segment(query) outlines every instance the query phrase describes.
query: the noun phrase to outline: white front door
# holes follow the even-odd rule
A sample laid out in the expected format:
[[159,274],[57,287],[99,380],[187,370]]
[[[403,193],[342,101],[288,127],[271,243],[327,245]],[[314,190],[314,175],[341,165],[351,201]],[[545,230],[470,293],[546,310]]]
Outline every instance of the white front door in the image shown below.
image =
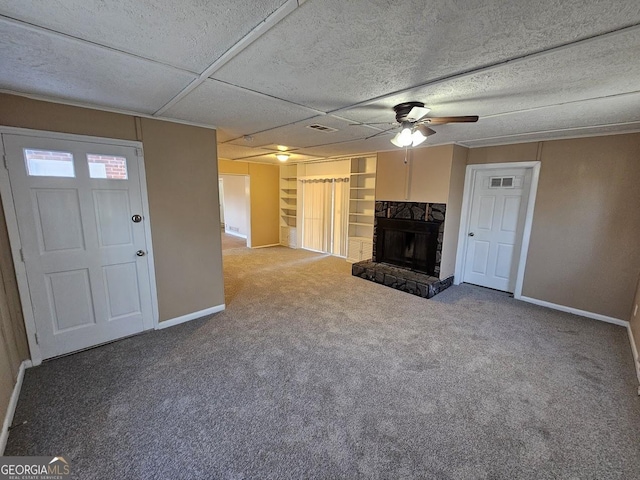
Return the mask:
[[38,344],[44,359],[78,350],[137,333],[153,326],[151,290],[142,204],[141,188],[136,151],[134,147],[17,135],[2,134],[3,138],[31,304],[33,309]]
[[514,292],[521,245],[533,170],[526,168],[502,168],[498,169],[476,170],[472,185],[471,206],[463,276],[463,281],[469,283],[509,292]]

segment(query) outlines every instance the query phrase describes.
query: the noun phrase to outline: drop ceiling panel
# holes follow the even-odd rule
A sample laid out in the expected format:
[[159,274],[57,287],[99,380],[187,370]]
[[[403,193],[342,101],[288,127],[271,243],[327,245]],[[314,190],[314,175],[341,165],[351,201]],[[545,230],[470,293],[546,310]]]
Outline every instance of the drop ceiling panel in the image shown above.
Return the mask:
[[138,58],[109,51],[99,47],[29,27],[25,27],[0,19],[0,65],[0,88],[20,92],[29,93],[145,113],[153,113],[195,78],[193,75]]
[[608,133],[629,131],[637,128],[634,124],[640,121],[640,93],[616,97],[592,100],[491,117],[482,118],[477,124],[465,125],[446,125],[433,127],[438,133],[427,140],[430,144],[456,141],[465,144],[476,145],[481,139],[485,145],[523,136],[531,138],[555,138],[586,134]]
[[45,1],[27,0],[16,1],[0,0],[0,14],[14,18],[96,43],[200,73],[287,0],[219,0],[214,2],[198,0],[110,0],[50,0]]
[[219,143],[217,153],[218,151],[218,157],[234,160],[258,155],[272,153],[268,150],[264,149],[254,148],[243,146],[234,145],[230,143]]
[[[169,109],[163,113],[163,117],[187,120],[210,125],[219,126],[221,130],[234,138],[291,123],[314,116],[317,112],[294,104],[255,93],[217,81],[208,79]],[[254,144],[257,145],[273,143],[273,140]]]
[[613,9],[609,1],[570,1],[544,0],[536,2],[507,2],[496,0],[477,2],[447,2],[416,0],[400,2],[345,2],[341,0],[328,0],[320,2],[306,2],[212,76],[216,78],[325,111],[330,111],[396,91],[424,84],[428,81],[475,69],[640,22],[640,11],[636,0],[619,1]]
[[[524,141],[535,141],[541,139],[635,131],[640,127],[640,93],[636,93],[612,98],[592,100],[537,109],[528,111],[483,118],[476,124],[450,124],[431,127],[438,133],[426,139],[424,146],[452,143],[459,143],[471,146],[491,145],[498,143]],[[306,153],[324,156],[348,155],[367,152],[392,150],[397,148],[390,143],[391,133],[368,139],[304,149]]]
[[[285,126],[253,135],[252,144],[258,146],[269,144],[294,145],[302,150],[306,147],[352,140],[363,138],[374,134],[378,131],[367,127],[349,125],[353,122],[327,115],[318,116],[290,125]],[[336,131],[326,132],[315,130],[307,127],[314,124],[336,129]],[[243,145],[247,144],[244,139],[240,138],[233,141],[234,144]]]
[[636,28],[605,37],[522,60],[508,63],[485,71],[415,89],[368,104],[342,110],[339,114],[356,122],[371,122],[394,121],[393,105],[410,100],[422,101],[432,109],[430,116],[476,114],[482,116],[560,104],[635,91],[639,89],[640,62],[629,60],[638,56],[640,41],[640,28]]
[[291,153],[289,159],[285,162],[281,162],[276,158],[274,153],[264,155],[257,155],[252,157],[248,157],[241,159],[244,161],[264,163],[279,164],[277,165],[285,164],[298,163],[310,161],[319,159],[324,157],[303,154],[297,153]]
[[304,150],[306,154],[316,155],[320,157],[330,157],[345,156],[366,153],[373,153],[386,150],[397,149],[389,141],[392,135],[385,135],[364,140],[363,139],[332,144],[309,148]]

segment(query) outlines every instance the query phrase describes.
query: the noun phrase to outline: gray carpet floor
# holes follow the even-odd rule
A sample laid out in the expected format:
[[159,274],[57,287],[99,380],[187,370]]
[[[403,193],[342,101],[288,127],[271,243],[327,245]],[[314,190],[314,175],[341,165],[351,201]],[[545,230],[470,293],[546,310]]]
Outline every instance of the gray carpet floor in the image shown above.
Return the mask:
[[351,267],[343,260],[303,251],[277,247],[251,251],[243,247],[224,251],[227,310],[213,316],[131,338],[43,364],[27,371],[14,422],[29,422],[11,431],[6,455],[62,455],[69,459],[76,478],[87,479],[294,479],[391,479],[414,478],[461,479],[621,479],[640,478],[640,403],[626,329],[516,301],[505,294],[471,286],[452,287],[429,301],[348,275]]

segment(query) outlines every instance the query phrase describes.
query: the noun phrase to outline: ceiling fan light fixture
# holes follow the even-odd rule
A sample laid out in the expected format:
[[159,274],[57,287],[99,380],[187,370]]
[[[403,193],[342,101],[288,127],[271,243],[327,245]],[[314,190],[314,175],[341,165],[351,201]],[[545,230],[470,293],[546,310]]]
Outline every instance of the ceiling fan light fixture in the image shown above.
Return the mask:
[[283,153],[279,153],[275,155],[277,159],[281,162],[286,162],[288,159],[290,155]]
[[425,141],[427,137],[423,135],[419,129],[417,129],[413,132],[412,137],[412,146],[415,146],[414,147],[419,145]]
[[392,144],[398,147],[402,147],[404,146],[400,143],[399,138],[401,134],[402,133],[398,133],[390,140]]
[[412,130],[411,126],[405,124],[397,138],[397,140],[403,147],[411,145],[413,141],[412,136]]

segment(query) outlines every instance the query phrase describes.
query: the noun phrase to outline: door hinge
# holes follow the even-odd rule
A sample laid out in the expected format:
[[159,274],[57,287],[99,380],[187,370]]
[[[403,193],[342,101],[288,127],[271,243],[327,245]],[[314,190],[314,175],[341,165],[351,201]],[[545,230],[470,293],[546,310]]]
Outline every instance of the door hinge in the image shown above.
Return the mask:
[[138,157],[142,157],[143,155],[143,149],[138,147],[136,147],[136,154]]
[[8,166],[6,153],[5,155],[4,152],[2,156],[3,158],[3,164],[5,169],[8,170]]
[[23,262],[24,264],[25,260],[24,252],[22,248],[20,248],[20,257],[22,262]]
[[38,335],[37,333],[34,333],[35,340],[36,344],[39,344],[39,340]]

